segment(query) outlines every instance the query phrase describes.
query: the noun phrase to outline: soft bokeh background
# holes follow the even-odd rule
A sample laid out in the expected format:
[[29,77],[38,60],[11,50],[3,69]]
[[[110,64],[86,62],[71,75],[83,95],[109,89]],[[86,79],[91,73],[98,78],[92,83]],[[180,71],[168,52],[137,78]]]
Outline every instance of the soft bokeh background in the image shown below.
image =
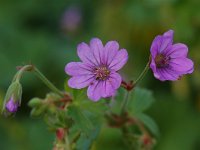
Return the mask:
[[[157,142],[155,150],[200,150],[200,144],[200,52],[200,0],[117,0],[113,1],[109,0],[48,0],[0,0],[0,7],[0,97],[1,103],[7,88],[12,78],[16,71],[16,66],[30,63],[34,64],[52,81],[61,88],[63,88],[63,82],[67,77],[64,72],[64,65],[70,61],[78,60],[76,53],[76,48],[77,44],[83,41],[88,42],[93,37],[98,37],[102,39],[104,43],[109,40],[117,40],[122,48],[126,48],[129,52],[129,61],[122,71],[123,76],[128,80],[136,78],[145,65],[148,60],[149,51],[152,40],[157,34],[161,34],[169,29],[175,30],[175,42],[181,42],[186,43],[189,47],[189,57],[193,59],[195,64],[195,70],[193,74],[183,77],[180,81],[174,82],[161,82],[155,79],[150,70],[140,86],[153,90],[156,101],[147,113],[153,117],[158,124],[160,128],[161,135]],[[45,125],[42,120],[36,119],[31,119],[29,116],[30,109],[27,105],[28,100],[34,96],[39,96],[44,97],[48,89],[33,75],[28,72],[22,81],[23,85],[23,99],[22,106],[14,119],[6,119],[0,116],[0,150],[47,150],[51,149],[54,138],[54,134],[48,132]],[[120,138],[120,133],[115,131],[115,129],[104,129],[108,131],[102,133],[99,137],[97,146],[99,150],[120,150],[124,148]]]

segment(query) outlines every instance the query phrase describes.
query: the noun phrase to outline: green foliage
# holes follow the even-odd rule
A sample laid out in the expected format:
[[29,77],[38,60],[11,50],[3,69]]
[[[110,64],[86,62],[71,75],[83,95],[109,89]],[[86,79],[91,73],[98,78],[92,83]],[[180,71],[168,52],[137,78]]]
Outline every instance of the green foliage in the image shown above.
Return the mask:
[[[87,98],[85,89],[81,90],[75,90],[74,88],[71,95],[73,95],[73,100],[72,104],[68,107],[67,112],[68,116],[70,116],[74,122],[72,126],[72,129],[70,129],[70,140],[72,141],[77,140],[76,147],[77,150],[88,150],[93,142],[99,134],[99,132],[103,123],[104,113],[106,108],[105,104],[101,101],[97,102],[93,102]],[[67,88],[65,88],[66,90],[71,91],[71,89]],[[79,137],[76,136],[78,135]]]
[[159,137],[160,133],[159,134],[159,129],[157,125],[153,119],[147,115],[143,113],[140,113],[136,115],[137,118],[144,123],[144,124],[149,130],[152,134],[158,137]]
[[77,142],[77,150],[88,150],[90,149],[92,144],[99,134],[100,133],[100,129],[101,129],[99,125],[95,125],[97,126],[88,134],[90,135],[82,134],[81,134],[80,138]]
[[155,101],[153,96],[152,92],[146,89],[144,89],[136,87],[130,94],[129,100],[129,104],[128,107],[130,112],[134,115],[141,113],[148,109],[152,104]]
[[140,121],[144,123],[144,125],[148,128],[151,133],[158,137],[159,135],[159,130],[157,125],[151,117],[150,117],[146,114],[144,114],[144,111],[148,109],[152,104],[155,100],[153,96],[152,92],[146,89],[139,88],[137,87],[131,92],[130,96],[128,108],[129,112],[135,117],[139,119]]
[[[133,78],[137,76],[145,63],[143,59],[148,57],[149,47],[155,35],[160,34],[170,28],[175,30],[175,41],[181,41],[190,46],[189,54],[196,64],[199,64],[200,57],[199,53],[200,45],[199,31],[200,20],[199,1],[195,0],[187,1],[169,0],[159,1],[160,0],[131,1],[133,0],[112,2],[103,0],[92,1],[74,0],[68,1],[64,0],[56,1],[48,1],[30,0],[11,1],[5,0],[0,0],[0,25],[1,29],[0,40],[0,66],[1,70],[0,77],[1,90],[3,91],[0,96],[5,95],[5,91],[8,83],[14,73],[16,65],[20,65],[26,63],[32,63],[42,68],[52,81],[61,87],[66,76],[63,70],[66,63],[77,58],[75,56],[76,44],[82,41],[87,41],[95,35],[101,38],[104,42],[110,40],[115,40],[119,41],[120,45],[129,51],[129,62],[124,69],[124,73],[129,77]],[[158,124],[162,129],[162,138],[155,149],[160,150],[175,150],[179,149],[183,150],[196,149],[200,149],[199,132],[200,121],[199,116],[199,97],[200,73],[198,69],[192,75],[184,81],[180,80],[175,83],[156,81],[150,73],[145,78],[142,84],[152,89],[156,94],[157,100],[153,107],[146,108],[142,111],[147,111],[156,119]],[[20,150],[35,149],[39,150],[50,149],[53,138],[49,140],[50,134],[44,135],[45,127],[40,129],[40,124],[34,120],[24,121],[27,117],[27,113],[24,103],[20,108],[16,115],[19,119],[18,126],[21,127],[23,132],[16,132],[16,124],[2,118],[0,128],[0,141],[1,149],[12,150]],[[75,35],[69,35],[69,33],[63,33],[60,29],[60,19],[67,8],[78,3],[84,16],[81,28]],[[46,89],[33,78],[24,78],[25,91],[23,94],[24,99],[23,104],[27,99],[36,95],[42,96]],[[105,142],[100,144],[96,149],[100,150],[109,149],[122,150],[127,149],[119,142],[123,139],[115,140],[116,135],[109,135],[110,128],[104,128],[108,129],[104,133],[105,136],[100,139]],[[58,127],[61,126],[55,118],[63,118],[61,114],[54,114],[55,108],[49,106],[47,120]],[[124,96],[122,93],[121,97],[109,105],[114,112],[118,113]],[[189,94],[185,101],[178,101],[170,91],[177,95],[177,89],[180,95],[183,96],[187,93]],[[139,113],[133,109],[134,105],[130,105],[132,98],[129,104],[134,115],[138,117]],[[85,108],[95,111],[95,107],[86,104]],[[25,131],[27,134],[23,140],[19,140]],[[113,107],[117,102],[117,107]],[[29,144],[28,149],[25,145]],[[6,123],[5,127],[1,126]],[[84,91],[82,95],[86,95]],[[34,130],[30,129],[34,126]],[[101,113],[99,109],[96,110]],[[41,147],[44,145],[48,147]]]
[[125,96],[125,94],[127,91],[123,88],[119,88],[114,99],[111,100],[108,104],[108,106],[110,110],[111,111],[116,114],[120,114],[120,110],[122,105],[122,102]]
[[[43,115],[44,115],[44,114],[51,106],[50,107],[51,100],[49,98],[50,93],[49,95],[48,93],[45,99],[41,99],[36,97],[31,99],[28,103],[28,106],[32,108],[30,115],[33,117],[39,117]],[[50,98],[53,99],[53,97]]]
[[89,116],[86,115],[79,107],[71,106],[68,109],[68,113],[71,118],[72,116],[72,120],[73,119],[75,123],[74,125],[78,127],[78,129],[79,129],[83,132],[87,134],[91,131],[91,129],[95,128],[94,127],[89,117]]
[[34,117],[43,117],[48,126],[49,129],[53,131],[54,131],[58,128],[63,127],[61,128],[66,128],[71,127],[72,121],[68,115],[65,110],[59,108],[60,106],[59,104],[57,105],[58,102],[60,102],[60,98],[57,94],[51,93],[48,93],[44,99],[36,98],[34,98],[29,101],[28,106],[32,108],[31,112],[31,116]]
[[[127,112],[130,113],[131,117],[133,117],[139,119],[148,129],[151,133],[158,137],[159,137],[159,130],[157,125],[153,120],[153,119],[146,114],[145,113],[146,110],[149,109],[155,100],[153,96],[152,92],[146,89],[135,87],[129,94],[129,99],[128,108]],[[127,91],[121,88],[118,93],[116,99],[115,104],[112,108],[112,111],[116,113],[117,111],[119,114],[119,109],[123,99],[125,96],[125,94]]]

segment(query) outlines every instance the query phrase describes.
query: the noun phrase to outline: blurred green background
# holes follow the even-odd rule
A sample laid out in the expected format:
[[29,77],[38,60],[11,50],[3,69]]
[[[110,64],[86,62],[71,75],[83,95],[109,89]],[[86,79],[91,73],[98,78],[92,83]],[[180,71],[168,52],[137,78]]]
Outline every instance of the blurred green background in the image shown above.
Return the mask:
[[[5,92],[9,85],[18,65],[30,64],[34,64],[52,81],[60,88],[62,89],[67,76],[64,72],[64,68],[66,63],[77,60],[76,49],[77,44],[83,41],[88,42],[93,37],[99,37],[104,43],[110,40],[117,40],[120,44],[120,46],[127,49],[129,53],[129,61],[121,72],[123,76],[126,80],[135,79],[141,71],[148,60],[150,46],[152,41],[157,34],[161,34],[169,29],[173,29],[175,33],[174,41],[187,44],[189,48],[189,57],[193,59],[195,64],[195,70],[193,74],[185,76],[181,80],[174,82],[161,82],[155,79],[150,70],[139,86],[145,87],[153,91],[156,101],[147,113],[154,118],[160,128],[161,136],[157,141],[156,150],[200,150],[200,144],[200,52],[200,0],[110,0],[36,0],[0,0],[0,6],[0,94],[1,106]],[[16,116],[11,119],[6,119],[0,116],[0,150],[48,150],[52,148],[54,137],[54,133],[49,133],[43,121],[39,119],[33,119],[29,117],[30,108],[27,105],[28,100],[34,96],[39,96],[44,97],[48,89],[33,75],[28,72],[22,80],[23,86],[23,99],[22,106]],[[102,132],[98,139],[96,146],[98,150],[123,150],[123,144],[120,138],[120,133],[113,129],[105,128],[106,132]]]

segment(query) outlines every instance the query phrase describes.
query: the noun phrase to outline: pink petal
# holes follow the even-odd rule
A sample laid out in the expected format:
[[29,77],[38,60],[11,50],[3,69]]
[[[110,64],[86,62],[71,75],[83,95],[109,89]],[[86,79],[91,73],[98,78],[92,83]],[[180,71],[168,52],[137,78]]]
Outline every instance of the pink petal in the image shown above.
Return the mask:
[[160,35],[156,36],[151,45],[151,50],[150,48],[151,54],[153,58],[154,59],[158,53],[162,53],[163,51],[168,49],[168,47],[172,45],[173,41],[173,32],[174,34],[173,30],[170,30],[166,32],[162,35]]
[[92,100],[94,101],[98,101],[102,96],[104,98],[113,96],[115,93],[117,88],[118,89],[120,87],[122,79],[120,75],[118,73],[114,72],[113,71],[110,75],[110,78],[104,81],[99,81],[95,80],[92,84],[89,85],[87,92],[88,97]]
[[176,59],[171,59],[170,62],[170,68],[180,74],[185,74],[192,73],[194,69],[194,65],[193,61],[187,58],[174,58]]
[[102,86],[103,92],[102,93],[102,97],[105,98],[113,96],[115,93],[115,89],[111,86],[113,85],[109,83],[111,82],[105,81],[103,81]]
[[170,58],[186,57],[187,57],[188,49],[188,48],[185,44],[179,43],[176,44],[174,44],[169,51],[166,52],[166,55],[170,56]]
[[69,75],[73,76],[84,75],[88,75],[92,74],[92,68],[89,66],[81,62],[70,62],[72,63],[68,63],[65,67],[65,72]]
[[101,64],[104,51],[104,48],[101,40],[97,38],[93,38],[90,42],[90,47],[93,53],[94,57],[98,64]]
[[68,85],[72,88],[79,89],[83,88],[89,85],[94,81],[92,80],[96,80],[95,79],[92,75],[83,75],[79,76],[75,76],[71,77],[68,81]]
[[150,49],[152,58],[154,59],[159,52],[160,46],[161,46],[162,36],[158,35],[160,36],[156,36],[151,45],[151,48]]
[[157,68],[153,65],[155,64],[150,64],[150,68],[151,68],[155,78],[158,79],[160,78],[160,74],[157,72]]
[[106,43],[105,48],[104,58],[105,64],[109,65],[112,61],[116,55],[118,51],[119,47],[119,46],[118,42],[114,41],[110,41]]
[[[173,39],[174,33],[174,31],[173,30],[169,30],[162,35],[165,37],[171,37],[169,38]],[[173,41],[172,40],[172,42],[173,42]]]
[[126,50],[127,49],[123,49],[119,51],[118,51],[116,55],[113,59],[111,63],[109,64],[109,68],[116,71],[120,70],[126,63],[128,59],[128,54]]
[[150,67],[152,70],[155,78],[159,79],[160,75],[158,74],[156,65],[154,59],[152,59],[151,62]]
[[87,96],[93,101],[98,101],[101,97],[102,92],[103,88],[102,90],[103,85],[102,87],[103,82],[95,80],[94,81],[92,84],[90,84],[87,90]]
[[107,82],[111,82],[110,83],[114,89],[118,89],[120,86],[122,81],[122,77],[118,74],[120,73],[114,72],[113,71],[110,75],[110,77],[107,81]]
[[173,43],[173,39],[174,31],[172,30],[168,30],[170,31],[165,32],[162,37],[162,40],[161,45],[159,51],[160,53],[163,52],[163,51],[168,49],[168,47],[170,47]]
[[116,72],[112,72],[110,75],[110,78],[104,81],[102,85],[103,86],[102,97],[104,97],[104,98],[113,96],[115,93],[117,88],[118,89],[120,87],[122,80],[121,76],[117,73]]
[[158,79],[162,81],[170,80],[171,81],[176,81],[179,77],[178,73],[177,75],[176,72],[169,70],[171,69],[165,68],[161,68],[163,69],[158,69],[157,71],[159,75]]
[[159,53],[165,52],[163,51],[168,50],[168,46],[169,48],[172,44],[173,39],[170,37],[162,37],[161,46],[160,44]]
[[77,48],[77,52],[79,57],[83,62],[91,65],[94,66],[98,65],[98,63],[94,56],[92,51],[88,45],[85,43],[83,42],[79,44]]

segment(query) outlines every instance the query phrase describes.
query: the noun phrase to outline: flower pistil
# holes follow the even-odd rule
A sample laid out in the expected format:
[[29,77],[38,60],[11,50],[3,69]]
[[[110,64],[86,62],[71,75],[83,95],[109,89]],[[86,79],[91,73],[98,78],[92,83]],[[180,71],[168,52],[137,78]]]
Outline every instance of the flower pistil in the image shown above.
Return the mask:
[[107,67],[103,66],[101,67],[96,67],[94,71],[95,76],[96,80],[105,80],[109,77],[110,73],[110,71]]
[[157,67],[160,68],[167,67],[169,64],[170,57],[168,57],[162,54],[158,54],[155,58],[155,62]]

